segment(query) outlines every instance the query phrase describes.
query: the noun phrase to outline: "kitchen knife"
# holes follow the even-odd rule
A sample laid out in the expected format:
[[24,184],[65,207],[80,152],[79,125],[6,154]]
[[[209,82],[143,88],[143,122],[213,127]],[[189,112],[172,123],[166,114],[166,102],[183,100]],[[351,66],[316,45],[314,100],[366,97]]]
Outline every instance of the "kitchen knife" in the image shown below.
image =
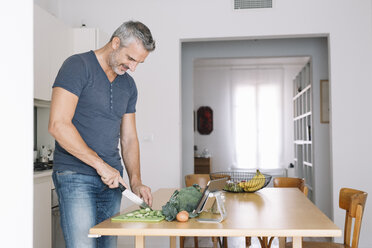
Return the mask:
[[150,206],[142,199],[129,190],[123,185],[120,183],[119,182],[119,187],[122,192],[122,196],[123,195],[137,205],[138,205],[143,208],[150,208],[148,209],[152,210]]

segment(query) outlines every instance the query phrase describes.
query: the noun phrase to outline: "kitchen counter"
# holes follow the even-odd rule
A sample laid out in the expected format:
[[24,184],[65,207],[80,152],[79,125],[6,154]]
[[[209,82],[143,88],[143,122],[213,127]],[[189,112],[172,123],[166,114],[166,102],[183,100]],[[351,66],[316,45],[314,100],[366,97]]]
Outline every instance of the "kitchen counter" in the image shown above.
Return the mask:
[[34,179],[37,178],[45,177],[47,176],[51,176],[53,171],[53,169],[47,169],[49,170],[35,171],[34,174]]
[[48,170],[36,171],[34,173],[33,185],[34,191],[34,202],[33,215],[34,219],[33,228],[34,231],[33,236],[33,247],[44,248],[48,248],[52,247],[52,210],[51,212],[52,207],[51,198],[52,190],[54,187],[52,180],[52,169],[46,169]]

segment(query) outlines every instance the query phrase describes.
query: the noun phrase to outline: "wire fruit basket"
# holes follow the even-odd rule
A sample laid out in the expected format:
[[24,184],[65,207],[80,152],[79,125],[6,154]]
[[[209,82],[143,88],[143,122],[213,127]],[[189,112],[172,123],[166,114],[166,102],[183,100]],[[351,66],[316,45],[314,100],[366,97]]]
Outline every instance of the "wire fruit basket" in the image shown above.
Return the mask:
[[257,191],[267,186],[271,180],[272,176],[270,175],[264,174],[257,170],[256,173],[252,172],[242,171],[216,172],[209,175],[212,180],[222,178],[229,178],[224,188],[225,191],[237,193],[248,192],[252,193]]

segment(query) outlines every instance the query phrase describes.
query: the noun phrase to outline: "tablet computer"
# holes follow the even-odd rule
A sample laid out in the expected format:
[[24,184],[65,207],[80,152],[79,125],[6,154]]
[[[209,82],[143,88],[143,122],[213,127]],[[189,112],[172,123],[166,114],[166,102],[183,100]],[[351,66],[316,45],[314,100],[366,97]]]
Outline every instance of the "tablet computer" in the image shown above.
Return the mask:
[[196,208],[193,212],[194,213],[201,213],[203,210],[208,198],[209,194],[210,193],[222,190],[226,184],[228,177],[224,178],[221,178],[209,181],[203,192],[203,194]]

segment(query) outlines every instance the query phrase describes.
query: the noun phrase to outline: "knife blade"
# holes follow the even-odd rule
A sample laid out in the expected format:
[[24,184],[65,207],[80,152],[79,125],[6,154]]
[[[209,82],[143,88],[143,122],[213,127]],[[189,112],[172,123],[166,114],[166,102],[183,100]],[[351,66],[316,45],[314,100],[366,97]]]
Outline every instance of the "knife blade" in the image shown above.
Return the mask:
[[119,182],[119,187],[122,192],[122,196],[123,195],[137,205],[138,205],[143,208],[149,208],[151,210],[153,209],[142,199],[136,195],[131,191],[126,188],[125,186],[120,183]]

